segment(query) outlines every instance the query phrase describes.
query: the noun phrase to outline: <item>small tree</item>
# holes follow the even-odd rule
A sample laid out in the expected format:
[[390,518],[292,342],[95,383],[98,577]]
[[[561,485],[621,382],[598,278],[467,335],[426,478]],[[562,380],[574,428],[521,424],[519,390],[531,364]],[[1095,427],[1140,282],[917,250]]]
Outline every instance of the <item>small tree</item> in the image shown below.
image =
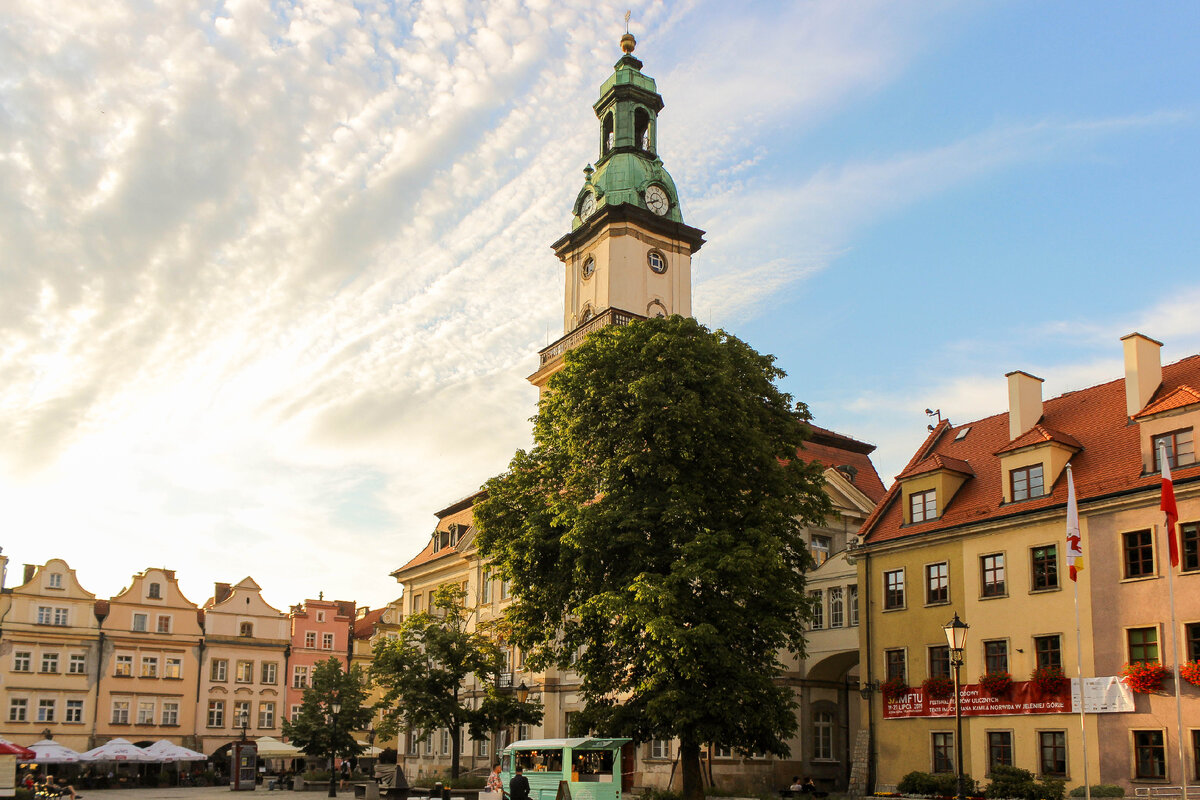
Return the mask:
[[[329,796],[336,796],[334,769],[334,758],[357,756],[363,747],[353,736],[351,732],[365,729],[373,718],[373,708],[365,704],[367,696],[363,671],[356,665],[346,672],[337,658],[332,657],[315,665],[310,686],[304,692],[299,714],[292,720],[283,719],[282,732],[308,756],[329,759],[331,774]],[[339,709],[334,713],[335,704]]]
[[[376,642],[370,674],[376,686],[385,689],[378,706],[383,712],[379,730],[390,737],[401,729],[427,731],[445,728],[451,732],[451,777],[460,776],[460,747],[462,731],[465,727],[473,739],[484,739],[488,732],[508,725],[537,723],[542,717],[542,704],[521,701],[513,695],[498,691],[495,678],[505,667],[505,654],[487,631],[469,630],[468,613],[464,607],[465,592],[457,586],[443,585],[433,592],[428,611],[411,615],[403,624],[396,639]],[[481,694],[468,697],[462,686],[472,676]]]
[[804,630],[812,615],[803,575],[812,564],[804,534],[804,523],[820,523],[829,509],[820,465],[796,458],[807,433],[807,410],[773,385],[783,374],[768,357],[722,331],[713,332],[691,319],[676,316],[599,329],[564,356],[564,368],[551,378],[535,419],[534,449],[516,454],[507,473],[486,483],[487,498],[474,509],[480,551],[514,582],[515,603],[507,611],[515,642],[526,649],[533,668],[553,664],[578,672],[586,706],[572,726],[639,740],[679,738],[684,798],[703,797],[700,752],[705,743],[784,755],[796,726],[793,690],[777,680],[782,670],[781,649],[804,654]]

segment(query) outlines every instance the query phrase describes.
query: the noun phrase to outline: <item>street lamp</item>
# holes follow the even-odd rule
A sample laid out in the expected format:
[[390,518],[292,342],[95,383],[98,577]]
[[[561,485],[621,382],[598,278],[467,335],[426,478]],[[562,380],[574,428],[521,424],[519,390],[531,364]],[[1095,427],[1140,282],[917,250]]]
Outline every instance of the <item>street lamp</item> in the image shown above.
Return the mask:
[[249,712],[244,709],[238,714],[238,725],[242,730],[242,734],[241,741],[245,742],[247,739],[247,730],[248,728]]
[[331,713],[326,717],[330,728],[330,755],[329,759],[330,775],[328,797],[336,797],[336,772],[335,768],[336,750],[337,723],[341,708],[341,704],[336,698],[328,704],[327,708]]
[[515,692],[516,698],[520,703],[524,703],[527,701],[529,694],[529,689],[523,680],[516,689]]
[[964,798],[963,781],[962,719],[960,685],[960,671],[964,659],[963,652],[969,626],[961,620],[956,612],[953,619],[943,627],[949,647],[950,660],[954,673],[954,683],[956,734],[955,746],[956,764],[956,797],[960,799]]

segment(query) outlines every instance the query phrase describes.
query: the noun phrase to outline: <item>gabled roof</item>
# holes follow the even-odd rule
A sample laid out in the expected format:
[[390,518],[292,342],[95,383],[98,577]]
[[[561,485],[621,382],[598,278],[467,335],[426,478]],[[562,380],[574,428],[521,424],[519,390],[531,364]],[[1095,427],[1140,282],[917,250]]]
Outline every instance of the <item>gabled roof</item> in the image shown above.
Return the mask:
[[[903,476],[935,455],[971,464],[975,476],[966,480],[938,519],[907,526],[903,524],[900,483],[894,484],[859,531],[868,545],[1066,505],[1066,482],[1061,476],[1043,497],[1003,504],[1001,463],[996,454],[1006,451],[1022,438],[1010,442],[1007,412],[954,427],[945,419],[938,425],[902,472]],[[1124,379],[1119,379],[1044,401],[1041,427],[1052,436],[1066,436],[1080,448],[1071,458],[1078,501],[1158,486],[1158,473],[1144,474],[1141,452],[1141,429],[1127,417]],[[1200,385],[1200,354],[1162,367],[1163,380],[1159,395],[1165,400],[1181,388]],[[1175,480],[1200,479],[1200,463],[1178,467],[1174,473]],[[971,428],[965,436],[957,437],[966,428]]]
[[997,451],[996,455],[1003,453],[1015,451],[1030,446],[1053,441],[1079,450],[1083,447],[1076,438],[1066,433],[1048,427],[1040,423],[1025,433],[1013,440],[1006,446]]
[[1153,400],[1141,411],[1132,418],[1139,419],[1167,411],[1185,407],[1194,404],[1200,403],[1200,392],[1187,384],[1183,384],[1168,393],[1161,390],[1155,394],[1159,399]]
[[430,562],[454,556],[461,556],[456,547],[452,545],[435,550],[435,541],[431,537],[422,550],[411,560],[390,574],[394,577],[411,568],[423,565]]
[[379,608],[368,612],[354,622],[353,633],[355,639],[368,639],[373,635],[375,626],[380,620],[387,608]]
[[886,490],[869,456],[875,446],[827,429],[810,424],[813,436],[801,446],[797,453],[798,457],[806,462],[816,462],[843,473],[851,483],[876,504],[884,495]]
[[934,454],[916,464],[907,467],[901,474],[897,476],[897,480],[904,479],[941,470],[946,470],[959,473],[968,476],[974,476],[974,471],[967,461],[938,453]]

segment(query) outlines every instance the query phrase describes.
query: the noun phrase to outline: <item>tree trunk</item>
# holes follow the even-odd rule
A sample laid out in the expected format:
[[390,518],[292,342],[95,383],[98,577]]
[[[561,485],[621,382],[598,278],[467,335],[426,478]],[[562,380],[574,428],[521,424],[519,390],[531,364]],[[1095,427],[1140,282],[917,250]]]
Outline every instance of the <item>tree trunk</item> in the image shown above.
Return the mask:
[[451,732],[451,778],[456,780],[459,776],[460,766],[461,722],[452,727]]
[[679,757],[680,761],[682,784],[681,790],[682,800],[704,800],[705,792],[700,762],[700,745],[685,739],[681,740]]

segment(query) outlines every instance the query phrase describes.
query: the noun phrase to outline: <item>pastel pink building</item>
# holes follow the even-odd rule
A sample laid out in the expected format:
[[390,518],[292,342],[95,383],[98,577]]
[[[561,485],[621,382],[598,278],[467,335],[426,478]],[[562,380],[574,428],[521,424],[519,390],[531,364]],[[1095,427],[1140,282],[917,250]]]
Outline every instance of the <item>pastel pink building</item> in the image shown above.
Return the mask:
[[331,601],[307,599],[303,604],[292,607],[290,612],[291,628],[291,652],[288,662],[288,678],[286,698],[288,719],[293,719],[298,712],[304,691],[311,683],[311,677],[316,664],[335,656],[348,669],[351,641],[351,633],[356,611],[354,601]]

